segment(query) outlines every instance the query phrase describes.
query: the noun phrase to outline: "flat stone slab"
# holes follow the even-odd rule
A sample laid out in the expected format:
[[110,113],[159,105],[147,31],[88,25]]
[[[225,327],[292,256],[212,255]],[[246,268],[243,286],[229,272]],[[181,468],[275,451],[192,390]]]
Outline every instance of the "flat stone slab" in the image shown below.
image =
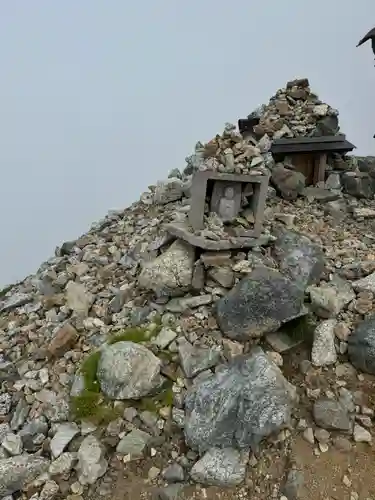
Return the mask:
[[258,238],[244,237],[232,237],[229,239],[217,241],[211,240],[204,237],[195,235],[190,229],[188,225],[183,223],[169,223],[164,226],[167,231],[174,236],[187,242],[191,245],[205,250],[216,251],[235,249],[250,248],[257,246],[265,246],[269,244],[271,240],[270,235],[262,235]]
[[299,339],[294,339],[286,333],[281,331],[267,334],[265,338],[267,342],[272,348],[275,351],[281,353],[286,352],[294,348],[303,343],[304,339],[303,338]]

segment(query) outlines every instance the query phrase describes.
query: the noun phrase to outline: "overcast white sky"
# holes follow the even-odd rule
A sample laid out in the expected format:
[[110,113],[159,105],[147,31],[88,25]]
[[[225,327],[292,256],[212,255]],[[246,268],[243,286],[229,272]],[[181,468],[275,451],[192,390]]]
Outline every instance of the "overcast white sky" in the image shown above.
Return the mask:
[[192,150],[197,140],[207,140],[222,130],[224,122],[244,117],[290,79],[307,76],[321,98],[340,110],[341,128],[362,154],[375,154],[375,70],[370,43],[356,49],[358,40],[375,25],[375,0],[274,0],[225,2],[221,0],[165,0],[136,2],[125,0],[0,0],[0,62],[1,66],[0,151],[0,208],[1,212],[0,286],[13,282],[35,271],[63,240],[76,238],[110,209],[124,207],[135,201],[148,185],[167,176],[169,169],[184,167],[184,159]]

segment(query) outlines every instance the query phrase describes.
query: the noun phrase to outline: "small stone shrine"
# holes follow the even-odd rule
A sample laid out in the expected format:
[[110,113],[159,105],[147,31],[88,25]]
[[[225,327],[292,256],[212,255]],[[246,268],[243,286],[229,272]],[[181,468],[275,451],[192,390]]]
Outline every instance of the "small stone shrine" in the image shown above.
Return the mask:
[[197,247],[208,250],[224,250],[240,248],[249,248],[261,244],[264,212],[268,186],[269,176],[260,171],[255,171],[251,174],[236,174],[205,170],[196,172],[193,176],[191,190],[191,203],[187,222],[174,222],[166,225],[167,231],[176,237],[184,240]]

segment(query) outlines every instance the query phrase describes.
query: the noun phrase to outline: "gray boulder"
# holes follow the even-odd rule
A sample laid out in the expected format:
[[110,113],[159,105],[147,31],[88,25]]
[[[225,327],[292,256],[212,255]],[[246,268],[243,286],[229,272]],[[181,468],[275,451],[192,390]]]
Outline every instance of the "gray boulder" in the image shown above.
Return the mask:
[[350,171],[343,174],[341,179],[344,193],[348,194],[354,197],[361,199],[373,199],[374,195],[375,185],[373,180],[367,172],[352,172]]
[[222,449],[216,448],[212,448],[206,452],[202,458],[194,465],[191,471],[191,478],[196,482],[206,485],[224,487],[235,486],[239,485],[244,481],[246,472],[246,462],[239,451],[231,448],[226,448]]
[[297,171],[290,170],[286,168],[281,164],[277,164],[272,170],[271,180],[276,189],[281,195],[284,199],[291,200],[295,200],[298,196],[303,193],[305,186],[306,180],[305,176],[301,173]]
[[172,177],[164,181],[159,181],[155,187],[154,198],[154,203],[163,205],[181,199],[183,196],[184,184],[182,180],[176,177]]
[[138,282],[141,287],[146,289],[153,290],[158,296],[176,296],[181,295],[190,288],[192,282],[193,268],[194,270],[195,251],[193,247],[186,243],[180,240],[176,240],[165,252],[152,261],[145,264],[138,278]]
[[280,271],[292,280],[297,283],[304,289],[311,284],[317,283],[320,279],[325,267],[325,261],[324,254],[321,248],[307,237],[297,232],[281,228],[274,232],[274,236],[277,238],[274,244],[273,251],[273,256],[279,266]]
[[284,323],[299,316],[303,307],[304,292],[294,283],[277,271],[264,267],[260,267],[253,270],[247,277],[242,279],[229,293],[218,301],[216,307],[216,316],[219,327],[226,336],[235,340],[246,340],[250,338],[258,338],[267,333],[275,331]]
[[360,323],[348,338],[348,354],[351,362],[357,369],[371,374],[375,374],[375,315],[372,316]]
[[1,498],[19,491],[26,485],[34,480],[40,475],[48,471],[50,462],[43,458],[30,455],[23,455],[4,459],[0,459],[0,496]]
[[283,376],[280,370],[260,348],[256,347],[249,356],[237,356],[228,365],[221,365],[214,375],[200,379],[189,389],[185,403],[185,436],[187,445],[203,454],[211,448],[251,448],[255,449],[263,438],[280,429],[289,422],[292,408],[297,397],[296,390]]
[[142,345],[131,342],[123,341],[102,348],[97,374],[102,392],[109,398],[122,400],[129,399],[139,399],[149,394],[160,382],[160,370],[161,362],[152,352]]

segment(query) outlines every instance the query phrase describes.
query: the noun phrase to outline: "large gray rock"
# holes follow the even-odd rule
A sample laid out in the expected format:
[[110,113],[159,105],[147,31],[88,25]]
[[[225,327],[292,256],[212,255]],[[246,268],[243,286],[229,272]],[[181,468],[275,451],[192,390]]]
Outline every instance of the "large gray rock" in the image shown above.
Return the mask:
[[149,394],[160,382],[160,370],[161,362],[152,352],[142,345],[131,342],[121,341],[112,345],[106,346],[102,349],[97,372],[98,379],[103,393],[108,397],[112,399],[139,399]]
[[347,408],[342,403],[332,399],[325,398],[321,398],[314,402],[313,411],[313,416],[317,425],[325,429],[334,430],[340,430],[348,432],[352,429],[353,424]]
[[372,316],[360,323],[348,338],[348,352],[351,363],[358,369],[371,374],[375,374],[375,315]]
[[229,293],[218,301],[216,307],[216,316],[219,327],[226,336],[236,340],[245,340],[251,338],[260,338],[263,334],[275,331],[284,323],[300,315],[303,306],[304,294],[303,290],[294,283],[277,271],[262,266],[253,270],[247,277],[242,279]]
[[180,199],[183,197],[184,185],[183,181],[180,179],[175,177],[171,177],[164,181],[159,181],[155,187],[154,198],[154,203],[159,204],[166,204]]
[[271,180],[274,186],[284,199],[291,200],[295,200],[298,196],[298,195],[303,193],[305,187],[306,179],[304,175],[300,172],[287,169],[281,164],[279,164],[274,167],[272,171]]
[[154,260],[146,264],[139,275],[138,282],[142,288],[153,290],[157,295],[164,296],[176,296],[181,295],[191,287],[194,266],[195,254],[194,248],[187,243],[177,239],[166,251]]
[[321,248],[310,240],[309,238],[297,232],[281,228],[273,232],[277,239],[274,244],[273,255],[279,266],[280,271],[294,281],[304,288],[311,284],[318,282],[325,267],[325,261],[324,254]]
[[374,184],[373,180],[368,173],[364,172],[345,172],[341,177],[344,193],[345,193],[360,199],[373,199],[374,195]]
[[50,462],[43,458],[30,455],[23,455],[4,459],[0,459],[0,497],[5,497],[21,490],[26,485],[34,480],[40,475],[44,473],[48,470]]
[[250,355],[237,357],[227,365],[221,365],[214,374],[197,381],[189,390],[185,402],[185,436],[188,446],[202,453],[214,447],[225,448],[235,447],[256,449],[262,439],[281,428],[289,422],[293,405],[297,397],[295,388],[284,378],[280,370],[260,348],[256,347]]
[[206,452],[204,456],[194,465],[191,471],[191,477],[195,482],[213,486],[226,487],[239,485],[244,481],[246,472],[246,462],[239,451],[231,448],[226,448],[222,449],[216,448],[212,448]]

